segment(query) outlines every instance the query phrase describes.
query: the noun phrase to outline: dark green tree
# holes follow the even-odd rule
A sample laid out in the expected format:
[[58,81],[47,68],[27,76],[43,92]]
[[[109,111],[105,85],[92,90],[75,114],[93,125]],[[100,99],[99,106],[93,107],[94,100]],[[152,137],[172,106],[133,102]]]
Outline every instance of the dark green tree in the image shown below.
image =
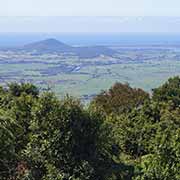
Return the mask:
[[78,101],[68,97],[61,101],[60,101],[52,94],[48,93],[41,96],[33,110],[33,119],[31,123],[31,129],[33,133],[29,144],[25,154],[33,161],[29,164],[35,164],[32,167],[32,174],[34,174],[35,179],[60,179],[64,180],[68,179],[79,180],[101,180],[111,178],[115,172],[113,167],[117,166],[113,159],[113,152],[111,139],[109,129],[104,123],[103,119],[98,115],[89,112],[83,109],[82,105]]
[[153,95],[152,97],[154,101],[161,102],[173,102],[172,107],[179,107],[180,105],[180,78],[179,76],[175,76],[177,77],[169,78],[167,82],[166,82],[161,86],[159,88],[153,89]]
[[106,114],[110,114],[113,113],[118,114],[118,115],[122,113],[131,111],[133,108],[137,108],[141,106],[144,102],[145,100],[149,100],[149,94],[142,90],[143,89],[138,89],[130,87],[128,84],[116,83],[107,91],[104,91],[102,92],[94,98],[91,104],[92,107],[96,106],[95,107],[98,109],[103,110]]

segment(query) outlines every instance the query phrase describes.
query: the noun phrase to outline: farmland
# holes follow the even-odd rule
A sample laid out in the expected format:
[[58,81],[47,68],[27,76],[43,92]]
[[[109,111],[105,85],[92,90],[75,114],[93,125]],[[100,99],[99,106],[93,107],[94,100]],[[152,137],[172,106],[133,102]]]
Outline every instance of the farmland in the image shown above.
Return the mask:
[[35,84],[42,89],[50,88],[60,96],[67,93],[81,98],[85,100],[89,99],[102,90],[110,87],[114,83],[118,81],[121,82],[127,82],[134,87],[139,87],[150,92],[152,88],[155,88],[165,81],[168,77],[178,75],[180,74],[180,48],[176,47],[167,47],[162,45],[157,47],[152,46],[144,47],[121,47],[123,46],[110,47],[117,51],[116,55],[112,56],[102,56],[91,58],[80,58],[71,54],[55,53],[35,54],[26,52],[0,51],[0,83],[5,86],[7,82],[15,81],[20,82],[30,82]]

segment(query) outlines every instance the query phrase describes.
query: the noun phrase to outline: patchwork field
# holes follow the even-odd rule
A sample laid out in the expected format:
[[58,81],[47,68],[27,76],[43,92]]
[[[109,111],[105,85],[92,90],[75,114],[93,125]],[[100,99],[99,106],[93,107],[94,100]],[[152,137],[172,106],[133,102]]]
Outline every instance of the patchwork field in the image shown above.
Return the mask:
[[7,82],[14,81],[32,82],[42,89],[50,88],[60,96],[68,93],[79,97],[84,100],[88,100],[96,94],[100,92],[101,90],[109,88],[114,82],[126,82],[135,87],[140,87],[147,91],[151,92],[151,89],[157,87],[171,76],[180,75],[180,47],[171,47],[161,46],[155,47],[112,47],[117,50],[118,53],[112,57],[101,56],[97,58],[82,59],[75,56],[59,54],[54,54],[34,55],[30,53],[17,53],[9,51],[0,51],[0,84],[5,86]]

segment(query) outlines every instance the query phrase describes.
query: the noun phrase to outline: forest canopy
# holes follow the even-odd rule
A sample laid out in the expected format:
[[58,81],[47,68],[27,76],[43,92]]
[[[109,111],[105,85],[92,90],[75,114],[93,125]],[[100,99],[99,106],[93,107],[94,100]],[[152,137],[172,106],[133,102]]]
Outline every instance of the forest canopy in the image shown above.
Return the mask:
[[66,96],[62,99],[57,98],[55,94],[51,92],[40,92],[38,88],[32,84],[28,83],[14,83],[8,84],[8,88],[0,87],[0,179],[9,180],[129,180],[167,180],[171,179],[176,180],[180,180],[180,77],[177,76],[170,79],[158,88],[152,90],[152,95],[139,88],[132,88],[129,84],[115,83],[109,90],[103,91],[92,99],[88,107],[83,105],[79,100],[70,96]]

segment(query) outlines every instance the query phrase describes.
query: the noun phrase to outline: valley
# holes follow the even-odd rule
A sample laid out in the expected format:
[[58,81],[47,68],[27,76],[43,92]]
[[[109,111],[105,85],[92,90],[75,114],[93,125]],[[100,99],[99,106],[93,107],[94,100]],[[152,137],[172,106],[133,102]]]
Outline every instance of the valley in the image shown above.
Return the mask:
[[165,46],[167,45],[156,46],[150,45],[146,47],[135,46],[131,47],[130,46],[124,47],[122,46],[106,47],[107,49],[111,49],[114,54],[110,55],[98,54],[94,57],[81,57],[76,54],[70,53],[72,52],[65,53],[58,51],[48,51],[41,53],[32,49],[30,51],[0,50],[0,85],[6,86],[7,82],[30,82],[37,85],[41,90],[45,90],[49,88],[60,96],[67,94],[67,93],[80,98],[85,101],[89,100],[96,94],[102,90],[108,88],[117,81],[126,83],[127,82],[134,87],[139,87],[149,92],[154,88],[163,83],[168,77],[178,75],[180,74],[180,48],[177,46]]

